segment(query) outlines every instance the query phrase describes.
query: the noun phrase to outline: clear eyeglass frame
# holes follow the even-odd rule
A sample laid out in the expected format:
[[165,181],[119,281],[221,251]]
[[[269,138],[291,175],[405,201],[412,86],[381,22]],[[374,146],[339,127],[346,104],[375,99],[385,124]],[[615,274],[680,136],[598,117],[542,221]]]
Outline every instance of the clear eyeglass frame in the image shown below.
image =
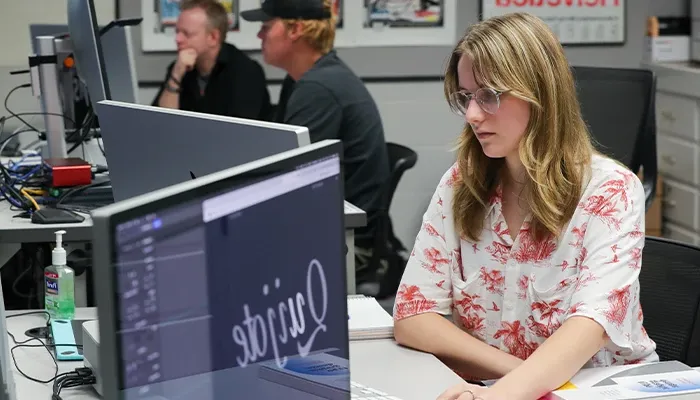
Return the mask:
[[492,115],[496,113],[500,106],[500,96],[507,91],[500,91],[490,88],[479,88],[475,93],[469,93],[463,90],[456,92],[451,95],[452,103],[456,105],[458,114],[464,117],[472,99],[475,99],[480,108],[485,112]]

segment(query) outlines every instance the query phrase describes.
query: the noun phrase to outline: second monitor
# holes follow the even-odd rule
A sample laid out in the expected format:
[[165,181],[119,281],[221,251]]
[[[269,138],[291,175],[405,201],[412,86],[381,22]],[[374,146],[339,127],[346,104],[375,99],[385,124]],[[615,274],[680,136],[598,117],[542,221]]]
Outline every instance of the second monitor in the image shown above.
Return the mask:
[[108,167],[115,201],[119,201],[189,180],[193,176],[199,177],[310,144],[309,128],[237,118],[112,101],[102,101],[97,104]]

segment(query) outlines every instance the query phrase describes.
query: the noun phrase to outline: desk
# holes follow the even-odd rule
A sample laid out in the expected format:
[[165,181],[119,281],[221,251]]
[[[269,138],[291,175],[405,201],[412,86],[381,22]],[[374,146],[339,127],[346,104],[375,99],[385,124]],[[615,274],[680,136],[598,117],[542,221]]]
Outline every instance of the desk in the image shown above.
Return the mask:
[[[391,340],[376,340],[350,343],[351,376],[354,381],[400,397],[404,400],[434,400],[443,390],[461,381],[458,376],[431,355],[399,347]],[[14,351],[17,363],[24,372],[33,377],[44,379],[52,377],[54,372],[53,365],[45,348],[19,348]],[[13,369],[18,400],[49,400],[51,393],[51,385],[40,384],[28,380]],[[43,315],[31,315],[7,319],[7,329],[16,336],[18,341],[22,341],[26,330],[44,324]],[[62,392],[62,399],[67,400],[92,400],[100,398],[90,386],[85,388],[67,389]],[[96,309],[76,309],[76,318],[82,319],[96,318]],[[59,362],[59,373],[70,371],[77,367],[82,366],[82,362]],[[22,313],[9,311],[8,315]],[[421,371],[416,370],[416,366],[421,366]],[[420,375],[420,379],[415,379],[414,375]]]
[[[61,229],[67,232],[64,236],[64,242],[91,242],[92,228],[92,222],[89,215],[81,214],[86,217],[83,223],[46,225],[34,224],[28,219],[14,217],[20,212],[11,210],[10,205],[7,201],[1,201],[0,206],[0,269],[19,250],[21,243],[53,242],[55,238],[54,232]],[[354,240],[354,229],[365,226],[367,222],[366,212],[346,201],[344,205],[345,225],[345,237],[348,250],[346,256],[346,263],[348,294],[355,294],[355,263]]]
[[[434,356],[400,347],[391,340],[373,340],[371,341],[354,341],[350,343],[350,359],[352,380],[399,397],[405,400],[434,400],[445,389],[461,381],[459,377],[439,361]],[[54,375],[53,364],[45,348],[19,348],[14,351],[17,363],[24,372],[39,379],[48,379]],[[17,400],[37,400],[50,399],[51,392],[51,384],[41,384],[26,380],[13,366],[13,376],[17,392]],[[24,340],[24,331],[41,325],[45,322],[43,315],[30,315],[7,319],[7,329],[16,336],[18,341]],[[90,387],[67,389],[61,394],[64,400],[94,400],[99,398],[96,392]],[[81,308],[76,310],[76,319],[91,319],[96,317],[96,308]],[[82,362],[59,362],[59,373],[71,371],[77,367],[82,366]],[[686,395],[657,397],[661,400],[698,400],[698,395]],[[8,311],[8,316],[27,311]]]

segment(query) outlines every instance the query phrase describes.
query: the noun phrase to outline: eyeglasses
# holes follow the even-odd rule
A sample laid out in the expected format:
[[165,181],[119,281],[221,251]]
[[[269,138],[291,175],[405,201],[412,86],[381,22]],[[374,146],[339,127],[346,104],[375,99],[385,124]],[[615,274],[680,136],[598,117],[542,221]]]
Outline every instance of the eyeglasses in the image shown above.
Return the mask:
[[465,114],[473,97],[483,111],[489,114],[495,114],[500,105],[500,95],[506,92],[504,91],[499,91],[489,88],[480,88],[474,93],[468,93],[464,91],[460,91],[456,92],[451,95],[452,102],[456,105],[458,111],[463,117]]

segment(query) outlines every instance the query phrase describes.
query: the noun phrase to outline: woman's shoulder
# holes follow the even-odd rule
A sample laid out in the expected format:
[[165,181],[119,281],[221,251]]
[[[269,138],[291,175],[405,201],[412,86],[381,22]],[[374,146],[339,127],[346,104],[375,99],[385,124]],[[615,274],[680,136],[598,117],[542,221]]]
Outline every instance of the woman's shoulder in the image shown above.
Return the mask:
[[612,158],[599,154],[593,154],[590,169],[590,176],[585,190],[583,194],[584,199],[598,196],[611,197],[619,197],[632,203],[639,201],[644,204],[644,190],[641,182],[638,176],[625,166]]
[[461,178],[460,173],[459,163],[455,162],[450,166],[442,176],[438,185],[438,190],[447,191],[451,192]]

